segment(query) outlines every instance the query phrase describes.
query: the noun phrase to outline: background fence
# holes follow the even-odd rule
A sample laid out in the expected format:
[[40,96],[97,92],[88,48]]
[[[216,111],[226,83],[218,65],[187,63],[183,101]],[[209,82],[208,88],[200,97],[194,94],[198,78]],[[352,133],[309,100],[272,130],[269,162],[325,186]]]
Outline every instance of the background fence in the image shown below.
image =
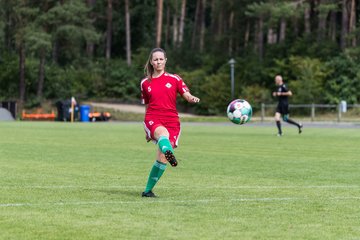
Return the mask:
[[[289,108],[292,116],[293,115],[299,116],[303,118],[309,118],[310,121],[324,120],[341,122],[342,121],[360,121],[360,104],[347,104],[343,102],[336,105],[337,104],[289,104]],[[262,103],[261,105],[260,118],[263,123],[268,117],[273,117],[277,104],[268,104]]]

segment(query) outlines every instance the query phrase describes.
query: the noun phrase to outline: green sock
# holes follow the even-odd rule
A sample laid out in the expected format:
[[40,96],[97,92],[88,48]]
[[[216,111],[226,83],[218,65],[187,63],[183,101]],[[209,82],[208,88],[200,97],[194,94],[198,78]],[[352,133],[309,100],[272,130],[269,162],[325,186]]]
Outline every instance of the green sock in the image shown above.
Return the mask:
[[150,172],[147,184],[146,185],[145,192],[147,192],[151,191],[156,184],[157,183],[164,172],[166,168],[166,164],[162,163],[156,160]]
[[159,140],[158,138],[158,145],[161,152],[165,154],[166,151],[169,150],[173,153],[174,153],[174,151],[168,137],[163,136],[160,136]]

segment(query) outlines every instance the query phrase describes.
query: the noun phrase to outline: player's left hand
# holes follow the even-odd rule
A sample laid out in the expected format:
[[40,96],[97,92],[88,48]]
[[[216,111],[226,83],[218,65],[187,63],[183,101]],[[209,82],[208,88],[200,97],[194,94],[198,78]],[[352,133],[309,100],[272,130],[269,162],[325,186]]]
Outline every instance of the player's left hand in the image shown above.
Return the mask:
[[198,97],[192,96],[191,95],[190,102],[192,103],[196,103],[200,102],[200,99]]
[[191,92],[185,92],[182,96],[187,102],[192,103],[196,103],[200,102],[200,99],[198,97],[194,96],[191,94],[189,93]]
[[281,92],[273,92],[273,96],[280,96],[281,94]]

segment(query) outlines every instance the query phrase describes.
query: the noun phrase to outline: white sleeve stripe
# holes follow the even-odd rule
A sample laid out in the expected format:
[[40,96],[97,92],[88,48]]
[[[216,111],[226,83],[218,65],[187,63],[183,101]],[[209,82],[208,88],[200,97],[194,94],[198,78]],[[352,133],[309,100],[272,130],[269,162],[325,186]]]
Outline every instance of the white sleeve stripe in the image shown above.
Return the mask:
[[142,87],[143,83],[149,78],[146,78],[142,80],[140,85],[141,89],[142,92],[143,89],[143,85]]
[[177,76],[172,74],[168,74],[168,76],[172,77],[178,80],[179,82],[181,79],[181,78]]

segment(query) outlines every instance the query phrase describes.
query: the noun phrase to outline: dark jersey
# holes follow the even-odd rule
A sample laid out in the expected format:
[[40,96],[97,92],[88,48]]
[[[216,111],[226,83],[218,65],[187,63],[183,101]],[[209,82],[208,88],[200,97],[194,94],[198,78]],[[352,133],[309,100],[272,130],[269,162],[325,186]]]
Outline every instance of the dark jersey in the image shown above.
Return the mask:
[[[288,96],[286,96],[280,95],[282,96],[278,96],[279,105],[288,105]],[[277,92],[281,92],[282,93],[287,92],[289,91],[286,85],[285,84],[281,84],[283,85],[278,86]]]

